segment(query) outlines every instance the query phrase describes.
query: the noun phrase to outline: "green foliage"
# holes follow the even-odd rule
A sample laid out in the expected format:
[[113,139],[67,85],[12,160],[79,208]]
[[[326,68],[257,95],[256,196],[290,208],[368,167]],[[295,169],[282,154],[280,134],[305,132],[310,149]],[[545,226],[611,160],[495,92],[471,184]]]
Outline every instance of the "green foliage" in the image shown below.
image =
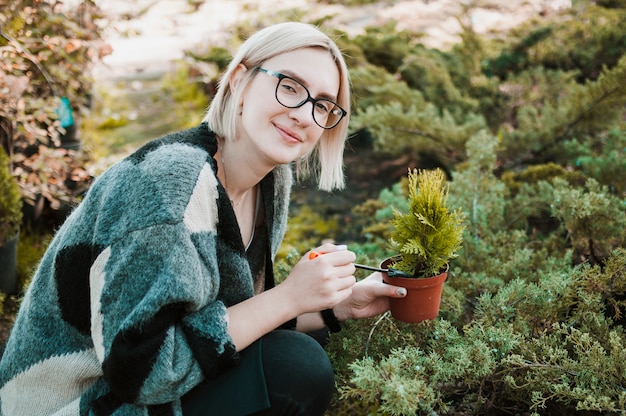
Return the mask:
[[97,174],[134,149],[148,141],[168,133],[197,125],[201,121],[209,101],[203,83],[204,77],[191,65],[185,61],[179,61],[170,72],[154,77],[142,77],[138,80],[119,81],[113,85],[107,85],[98,91],[98,99],[94,104],[91,117],[83,122],[82,127],[85,134],[84,146],[95,160],[90,165],[91,170]]
[[458,123],[448,109],[441,110],[432,104],[421,105],[412,103],[405,107],[399,102],[395,101],[386,104],[376,104],[357,114],[351,120],[352,129],[367,129],[376,139],[375,147],[383,152],[398,155],[409,149],[414,149],[422,153],[433,154],[447,167],[453,166],[459,159],[458,155],[462,152],[467,138],[472,136],[486,127],[485,120],[482,116],[471,113],[466,114],[464,119]]
[[360,205],[356,206],[353,210],[355,214],[360,215],[366,218],[374,219],[373,223],[370,219],[368,225],[363,229],[363,233],[368,240],[378,239],[378,241],[385,241],[389,239],[392,228],[390,221],[393,217],[395,209],[405,213],[409,208],[405,190],[399,182],[390,188],[385,188],[380,191],[378,199],[374,200],[369,200]]
[[172,119],[175,120],[175,129],[190,128],[200,123],[207,107],[209,101],[205,93],[202,88],[202,79],[194,76],[193,71],[190,65],[186,63],[180,63],[174,72],[166,74],[162,82],[160,90],[160,97],[168,97],[172,100],[169,106],[172,110]]
[[355,113],[351,116],[350,129],[352,133],[366,129],[375,139],[374,146],[377,151],[384,155],[396,156],[404,153],[408,149],[431,155],[445,166],[449,166],[458,160],[458,154],[463,152],[463,147],[468,137],[485,128],[485,119],[481,116],[470,112],[466,113],[452,112],[446,108],[441,109],[425,100],[422,91],[411,87],[404,81],[378,67],[367,65],[361,65],[350,71],[356,100]]
[[[550,25],[550,36],[537,43],[531,50],[529,55],[531,58],[529,64],[536,66],[561,69],[567,71],[574,70],[580,74],[580,80],[595,79],[604,69],[613,67],[621,58],[626,48],[626,9],[622,1],[621,7],[609,8],[601,7],[599,2],[585,2],[578,4],[560,18],[554,20]],[[523,33],[527,28],[522,26],[517,33]]]
[[[422,346],[408,345],[394,349],[387,355],[379,360],[369,357],[353,362],[350,367],[354,374],[349,385],[342,389],[342,397],[359,399],[366,403],[379,402],[382,414],[400,415],[420,413],[445,412],[449,409],[447,395],[462,394],[480,388],[479,382],[494,371],[501,356],[512,350],[519,342],[515,334],[509,329],[478,326],[460,332],[444,320],[438,320],[432,326],[418,335],[429,340]],[[477,397],[469,395],[467,399],[467,405],[470,409],[480,406],[480,402],[471,403]],[[437,379],[437,385],[431,382]]]
[[581,80],[596,79],[605,67],[614,67],[626,48],[626,10],[624,6],[610,9],[585,1],[550,20],[542,24],[534,21],[521,25],[507,33],[507,44],[496,54],[483,60],[482,64],[484,72],[490,76],[496,76],[503,80],[514,74],[518,74],[531,67],[542,67],[569,72],[573,71],[579,74]]
[[453,173],[453,181],[451,185],[450,204],[461,209],[468,214],[466,234],[473,234],[482,239],[496,232],[504,227],[506,223],[505,217],[507,189],[493,173],[497,160],[497,153],[498,139],[484,130],[469,139],[466,145],[468,158],[464,164],[458,166],[458,170]]
[[535,46],[541,41],[549,37],[552,34],[553,30],[550,26],[534,29],[520,40],[509,47],[500,52],[499,56],[483,61],[483,70],[487,76],[496,76],[506,80],[508,73],[518,73],[525,69],[530,65],[529,60],[529,49]]
[[187,51],[185,54],[197,62],[205,62],[213,64],[216,66],[216,75],[225,71],[229,63],[232,58],[232,52],[226,48],[217,46],[210,49],[206,54],[202,55],[195,53],[192,51]]
[[467,80],[460,81],[462,75],[456,73],[453,69],[462,66],[461,57],[455,55],[419,46],[412,49],[411,53],[405,57],[401,66],[398,70],[402,78],[412,88],[421,92],[424,96],[425,100],[435,105],[439,108],[445,108],[452,112],[458,112],[455,118],[462,120],[466,113],[477,111],[479,101],[467,94]]
[[[471,322],[460,328],[441,318],[414,330],[412,337],[400,338],[396,327],[394,339],[385,334],[379,334],[393,346],[390,352],[355,360],[349,366],[352,373],[350,381],[341,388],[342,397],[370,403],[383,413],[392,415],[442,413],[450,412],[453,402],[455,411],[472,414],[499,413],[513,404],[517,412],[535,412],[539,414],[567,414],[576,410],[585,410],[608,414],[622,414],[626,409],[626,397],[623,386],[626,367],[626,337],[621,326],[602,316],[602,312],[615,298],[620,299],[618,310],[623,311],[626,252],[619,250],[614,253],[601,270],[599,266],[586,266],[576,269],[553,270],[535,284],[516,279],[508,283],[495,295],[485,294],[477,299],[476,314]],[[609,287],[620,281],[616,288]]]
[[460,210],[450,211],[447,206],[447,191],[445,175],[442,170],[420,171],[416,169],[408,173],[409,188],[408,203],[408,212],[404,213],[396,209],[392,223],[393,229],[390,236],[390,245],[400,253],[400,259],[393,262],[393,267],[406,272],[416,277],[431,277],[440,273],[461,247],[463,228],[463,215]]
[[46,249],[51,241],[53,236],[52,232],[47,231],[35,230],[29,227],[24,227],[21,231],[18,243],[17,274],[18,288],[27,288],[32,277]]
[[[623,414],[626,410],[624,371],[626,284],[626,252],[624,248],[624,203],[608,188],[554,163],[536,166],[501,178],[497,177],[499,139],[483,130],[467,140],[467,160],[458,166],[449,185],[448,205],[465,213],[463,248],[451,264],[450,278],[444,288],[440,317],[430,323],[410,326],[387,318],[349,323],[345,333],[331,339],[329,353],[337,367],[342,402],[357,402],[378,414],[428,414],[432,413],[498,414],[514,408],[516,413],[563,414],[586,411],[590,414]],[[369,201],[362,212],[375,220],[379,229],[386,230],[390,223],[389,204],[402,199],[402,185],[398,184],[380,195],[379,201]],[[592,247],[597,257],[590,255]]]
[[[535,77],[529,78],[526,73],[517,77],[508,87],[512,94],[516,91],[523,91],[512,121],[518,128],[509,132],[503,132],[504,144],[507,150],[507,155],[516,163],[532,160],[543,161],[552,159],[559,160],[559,154],[565,154],[565,142],[573,137],[586,137],[595,135],[603,131],[607,125],[620,122],[626,102],[626,94],[623,87],[626,83],[626,55],[616,66],[603,72],[597,80],[587,82],[583,85],[574,83],[572,77],[566,77],[561,81],[557,81],[554,74],[547,73],[541,69],[533,69]],[[533,91],[542,91],[541,96],[529,101],[527,97]],[[553,87],[560,84],[559,89]]]
[[[459,163],[463,163],[467,139],[487,128],[500,138],[500,166],[507,170],[517,170],[526,166],[553,161],[563,166],[580,164],[579,157],[596,151],[608,125],[620,125],[625,104],[624,56],[626,45],[624,9],[605,9],[582,1],[578,6],[543,20],[534,19],[515,29],[505,38],[479,38],[469,25],[463,25],[462,42],[448,51],[431,49],[419,44],[419,35],[403,32],[394,40],[388,28],[371,28],[367,35],[355,37],[354,41],[368,58],[369,64],[358,63],[352,70],[357,101],[351,124],[351,131],[368,130],[375,139],[375,149],[388,154],[399,155],[411,150],[434,155],[449,172]],[[574,152],[569,144],[574,138],[584,144]],[[597,30],[589,30],[590,21],[598,25]],[[580,47],[581,40],[590,47]]]
[[502,179],[509,189],[515,194],[520,191],[523,184],[536,184],[540,181],[547,181],[552,183],[555,178],[560,178],[572,185],[580,185],[584,184],[584,176],[580,172],[568,170],[562,166],[552,162],[531,166],[518,173],[511,171],[503,172]]
[[[0,141],[8,151],[13,164],[12,172],[19,182],[24,202],[33,207],[35,220],[46,213],[53,217],[66,208],[79,202],[83,191],[90,185],[92,178],[85,169],[86,157],[84,153],[73,149],[56,149],[67,145],[64,141],[77,145],[76,139],[72,135],[78,128],[78,117],[89,112],[92,85],[91,70],[93,63],[110,53],[110,47],[101,40],[101,29],[96,22],[103,16],[94,2],[87,0],[81,1],[70,8],[57,2],[20,0],[7,3],[0,14]],[[74,122],[61,120],[61,103],[68,99]]]
[[369,27],[365,29],[365,34],[356,36],[355,40],[361,47],[367,59],[371,64],[385,68],[388,72],[393,73],[399,68],[415,40],[418,36],[410,32],[397,30],[394,22],[390,22],[379,27]]
[[293,252],[299,253],[303,254],[309,250],[321,244],[323,240],[336,234],[339,227],[337,218],[324,218],[307,204],[298,209],[290,211],[290,217],[288,229],[285,238],[277,256],[280,259],[284,258]]
[[[373,106],[384,106],[396,103],[400,105],[403,109],[407,109],[413,106],[420,106],[425,105],[425,101],[421,92],[411,87],[405,82],[396,78],[382,68],[370,65],[359,65],[350,71],[353,93],[356,101],[355,105],[359,111],[364,111]],[[351,122],[351,129],[356,130],[370,126],[371,125],[358,117],[355,122]]]
[[[624,256],[626,249],[619,248],[614,250],[602,265],[595,265],[585,264],[574,269],[572,273],[573,284],[569,286],[567,291],[564,291],[563,298],[571,305],[575,306],[572,316],[575,322],[580,323],[582,330],[591,331],[596,329],[593,318],[595,313],[604,313],[606,317],[622,327],[625,322],[626,290],[626,257]],[[602,325],[612,323],[606,319],[597,319]],[[603,329],[600,335],[607,337]],[[584,302],[577,301],[580,297],[584,298]]]
[[615,128],[601,135],[590,144],[590,140],[585,141],[579,140],[572,140],[566,144],[566,150],[571,154],[577,156],[575,165],[580,168],[585,175],[591,177],[604,184],[608,185],[612,193],[617,194],[624,194],[626,191],[626,178],[623,174],[626,170],[626,129]]
[[594,263],[602,262],[616,246],[626,246],[626,208],[623,199],[612,195],[607,187],[590,178],[584,188],[570,189],[566,182],[557,178],[554,182],[553,188],[547,185],[541,186],[540,192],[545,194],[552,191],[553,196],[552,215],[561,221],[568,233],[569,238],[574,249]]
[[15,179],[11,174],[10,169],[10,161],[4,149],[0,147],[0,247],[4,246],[7,242],[16,235],[19,230],[22,218],[22,207],[19,187]]

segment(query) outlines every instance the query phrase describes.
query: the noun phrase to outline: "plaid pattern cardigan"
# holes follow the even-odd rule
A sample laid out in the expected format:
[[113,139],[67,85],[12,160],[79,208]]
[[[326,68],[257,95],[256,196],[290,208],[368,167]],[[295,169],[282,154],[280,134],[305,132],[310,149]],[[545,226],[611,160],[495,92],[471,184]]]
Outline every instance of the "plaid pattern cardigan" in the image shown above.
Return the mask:
[[[225,369],[238,363],[239,356],[227,332],[226,308],[254,295],[253,280],[235,216],[225,191],[217,179],[214,155],[217,148],[215,137],[205,123],[195,128],[171,134],[149,143],[108,170],[95,181],[85,198],[57,232],[41,262],[23,301],[0,364],[0,413],[5,416],[80,415],[180,415],[180,397],[204,379],[213,377]],[[279,166],[262,180],[261,185],[270,254],[273,259],[285,233],[292,176],[289,166]]]

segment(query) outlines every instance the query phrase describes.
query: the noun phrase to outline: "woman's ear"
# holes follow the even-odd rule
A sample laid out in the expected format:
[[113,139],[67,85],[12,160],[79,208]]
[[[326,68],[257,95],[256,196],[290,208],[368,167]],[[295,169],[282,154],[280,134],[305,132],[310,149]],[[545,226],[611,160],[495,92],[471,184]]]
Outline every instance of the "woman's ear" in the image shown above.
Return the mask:
[[234,70],[231,75],[228,82],[231,93],[235,92],[238,85],[244,77],[247,71],[247,67],[243,64],[240,63]]

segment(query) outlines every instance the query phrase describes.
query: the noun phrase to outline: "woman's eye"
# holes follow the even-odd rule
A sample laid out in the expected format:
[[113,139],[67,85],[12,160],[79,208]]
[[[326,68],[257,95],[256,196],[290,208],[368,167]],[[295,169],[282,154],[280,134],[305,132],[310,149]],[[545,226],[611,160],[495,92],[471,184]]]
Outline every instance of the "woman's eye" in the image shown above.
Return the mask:
[[285,83],[282,86],[282,87],[285,92],[292,93],[292,94],[296,93],[296,91],[294,87]]
[[282,89],[286,92],[292,94],[297,95],[301,94],[303,87],[294,81],[286,78],[282,80],[281,85]]
[[330,106],[327,104],[323,102],[317,102],[316,105],[316,110],[321,113],[326,114],[330,112]]

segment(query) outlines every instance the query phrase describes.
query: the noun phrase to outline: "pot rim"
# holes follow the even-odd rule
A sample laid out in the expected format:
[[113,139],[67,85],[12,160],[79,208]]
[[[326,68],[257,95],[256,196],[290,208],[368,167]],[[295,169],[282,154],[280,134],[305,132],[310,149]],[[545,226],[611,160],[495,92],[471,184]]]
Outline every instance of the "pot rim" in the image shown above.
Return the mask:
[[[409,281],[435,279],[439,277],[443,274],[447,274],[449,270],[449,263],[446,263],[444,268],[436,275],[431,276],[427,277],[398,277],[400,276],[389,277],[386,272],[382,272],[383,276],[387,276],[390,279],[397,279]],[[387,265],[394,259],[401,256],[399,255],[395,255],[385,259],[380,263],[379,267],[383,269],[388,269]]]

